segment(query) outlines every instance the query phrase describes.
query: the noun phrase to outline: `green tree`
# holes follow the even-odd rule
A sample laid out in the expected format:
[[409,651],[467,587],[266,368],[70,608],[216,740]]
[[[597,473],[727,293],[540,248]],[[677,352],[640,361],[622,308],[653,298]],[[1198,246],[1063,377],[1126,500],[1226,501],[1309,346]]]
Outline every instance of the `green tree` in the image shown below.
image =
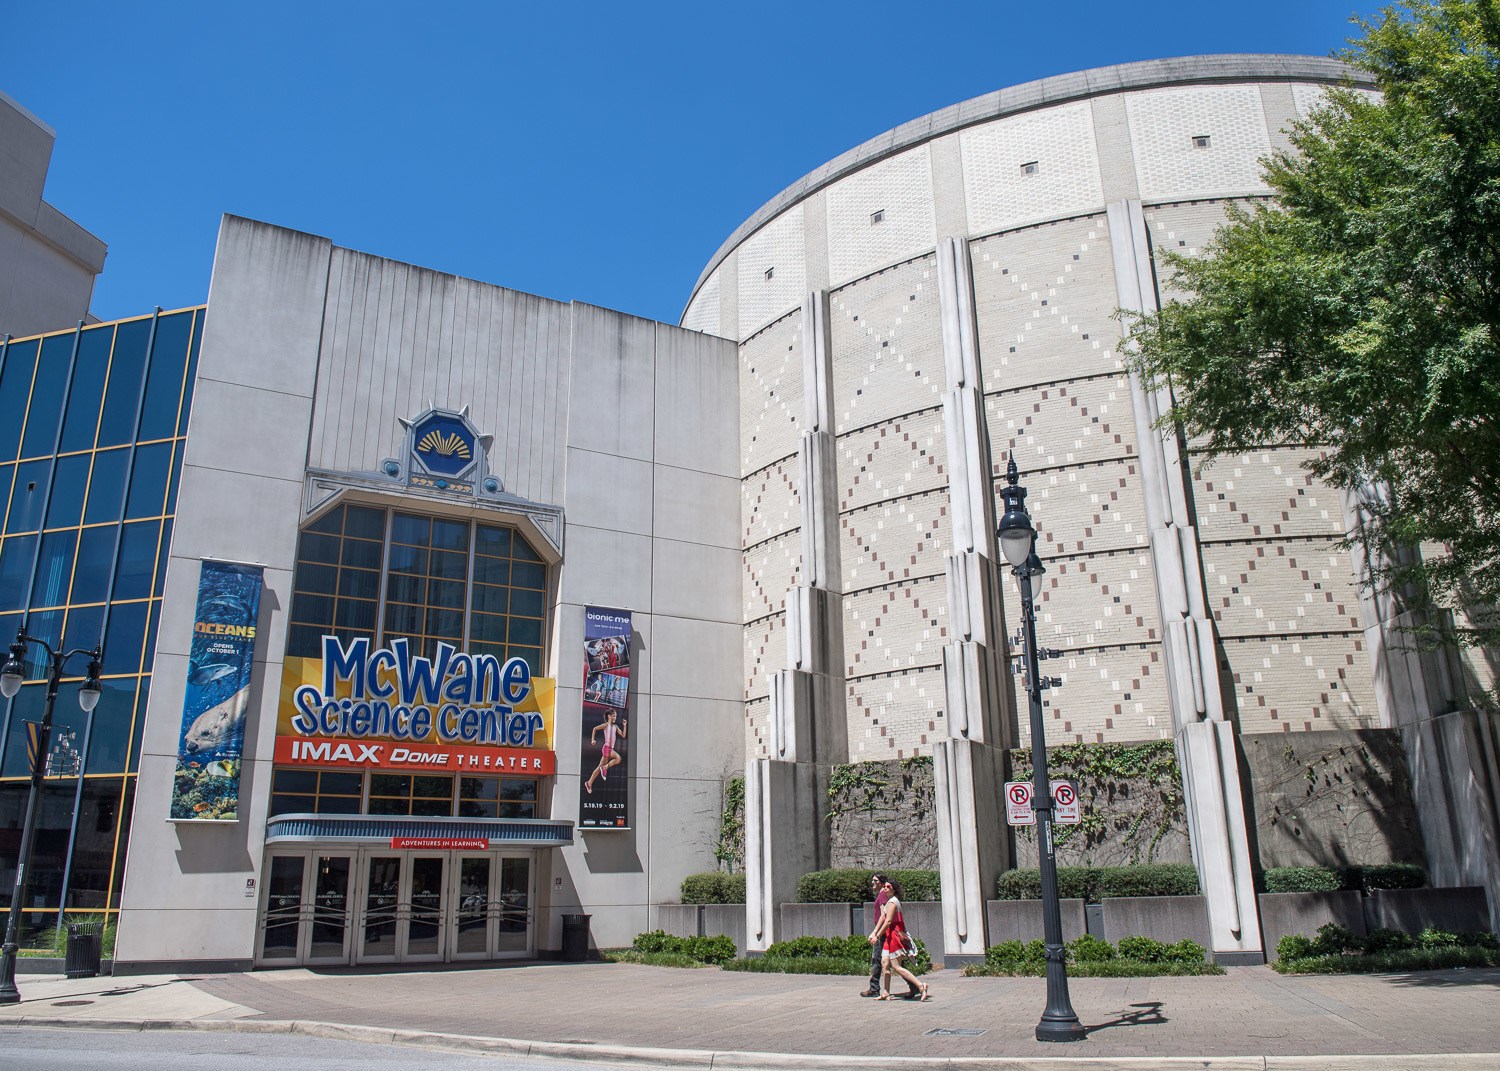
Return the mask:
[[1233,211],[1200,258],[1168,255],[1176,286],[1191,295],[1131,324],[1138,370],[1153,387],[1171,386],[1175,408],[1170,415],[1197,449],[1213,455],[1270,446],[1301,446],[1319,451],[1309,469],[1328,484],[1362,494],[1368,513],[1361,542],[1375,583],[1417,608],[1459,610],[1457,630],[1441,628],[1442,614],[1418,615],[1420,638],[1432,643],[1500,644],[1500,172],[1500,0],[1412,0],[1357,25],[1362,32],[1339,57],[1373,75],[1382,97],[1343,87],[1292,132],[1293,149],[1263,162],[1274,199]]

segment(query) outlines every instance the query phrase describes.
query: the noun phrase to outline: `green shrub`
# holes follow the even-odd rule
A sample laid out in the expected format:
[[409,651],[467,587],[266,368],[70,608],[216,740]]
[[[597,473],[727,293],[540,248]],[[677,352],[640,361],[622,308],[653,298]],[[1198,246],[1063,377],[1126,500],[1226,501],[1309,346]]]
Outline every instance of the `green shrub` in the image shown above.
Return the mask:
[[1165,962],[1180,964],[1208,963],[1207,950],[1196,942],[1189,939],[1184,939],[1166,947],[1164,957]]
[[1141,864],[1132,866],[1103,868],[1098,869],[1098,898],[1151,896],[1196,895],[1200,890],[1196,869],[1188,864]]
[[[1058,867],[1059,894],[1063,899],[1078,898],[1092,903],[1107,897],[1132,896],[1192,895],[1200,892],[1196,872],[1189,864],[1142,864],[1122,867]],[[998,898],[1006,900],[1037,899],[1041,897],[1040,871],[1035,868],[1023,868],[1004,872],[998,881]]]
[[1428,949],[1415,948],[1399,951],[1358,955],[1318,955],[1294,958],[1281,957],[1271,965],[1277,972],[1295,974],[1370,973],[1500,966],[1500,948],[1472,946]]
[[1312,940],[1307,936],[1295,934],[1287,934],[1279,939],[1276,950],[1278,960],[1291,960],[1308,958],[1317,954]]
[[1381,953],[1406,950],[1416,947],[1417,941],[1409,934],[1385,928],[1378,928],[1366,936],[1361,943],[1365,951],[1371,953]]
[[804,936],[791,940],[773,943],[766,951],[765,956],[771,958],[855,958],[864,957],[868,968],[871,946],[864,935],[852,935],[844,938]]
[[681,900],[683,904],[742,904],[746,903],[745,875],[741,873],[710,872],[690,875],[683,879],[681,887]]
[[1044,942],[1039,939],[1024,943],[1017,940],[1005,941],[987,948],[985,953],[986,965],[997,968],[1011,968],[1045,966]]
[[1264,873],[1265,890],[1270,893],[1315,892],[1326,892],[1337,891],[1345,887],[1345,876],[1333,868],[1314,866],[1288,866],[1269,868]]
[[[873,901],[870,880],[875,871],[871,869],[851,868],[814,871],[803,875],[797,883],[797,903],[841,903],[860,904]],[[938,870],[912,870],[889,870],[884,872],[901,886],[904,901],[912,902],[936,901],[942,897]]]
[[[998,898],[1004,900],[1041,899],[1041,881],[1039,868],[1018,868],[1001,874],[998,884]],[[1064,899],[1083,899],[1094,902],[1098,897],[1097,868],[1087,867],[1059,867],[1058,872],[1059,896]]]
[[734,939],[724,935],[697,937],[677,937],[658,930],[637,935],[631,947],[637,952],[649,955],[669,954],[685,956],[700,963],[721,964],[733,958],[737,954]]
[[735,958],[721,965],[723,970],[758,973],[788,973],[818,975],[866,976],[869,971],[869,956],[865,955],[862,959],[810,958],[773,958],[769,957]]
[[1363,941],[1348,928],[1334,923],[1327,923],[1319,928],[1313,942],[1314,955],[1323,956],[1332,955],[1361,954],[1364,950]]
[[1379,889],[1407,889],[1424,887],[1427,883],[1427,876],[1423,867],[1413,864],[1387,863],[1348,868],[1352,871],[1346,887],[1362,889],[1367,892]]
[[1084,934],[1066,946],[1069,960],[1075,962],[1101,962],[1114,959],[1117,955],[1116,949],[1106,941],[1089,934]]

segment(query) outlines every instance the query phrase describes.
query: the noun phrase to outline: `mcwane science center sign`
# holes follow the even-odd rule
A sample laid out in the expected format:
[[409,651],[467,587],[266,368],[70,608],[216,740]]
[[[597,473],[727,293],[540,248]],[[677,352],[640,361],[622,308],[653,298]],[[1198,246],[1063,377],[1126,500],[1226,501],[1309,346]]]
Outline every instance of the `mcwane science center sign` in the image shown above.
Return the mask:
[[524,659],[465,653],[440,642],[432,659],[411,653],[404,638],[372,650],[369,638],[354,639],[346,646],[336,636],[323,636],[321,658],[287,658],[284,670],[275,753],[276,764],[384,769],[555,774],[553,733],[555,681],[534,677]]

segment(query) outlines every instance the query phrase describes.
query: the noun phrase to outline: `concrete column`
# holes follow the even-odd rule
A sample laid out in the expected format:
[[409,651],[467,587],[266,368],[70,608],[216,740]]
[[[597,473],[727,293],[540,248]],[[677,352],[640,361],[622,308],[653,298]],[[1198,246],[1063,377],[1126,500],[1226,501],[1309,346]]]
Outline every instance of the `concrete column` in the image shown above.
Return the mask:
[[1002,578],[997,563],[993,470],[983,396],[968,244],[961,238],[947,238],[937,248],[939,297],[947,391],[943,400],[950,477],[949,496],[954,552],[946,557],[951,638],[943,651],[947,738],[934,743],[935,800],[943,903],[945,960],[982,957],[985,946],[985,900],[993,896],[998,875],[1011,864],[1000,799],[1004,781],[1005,749],[1013,744],[1011,690],[1000,605]]
[[[1213,621],[1204,594],[1199,543],[1187,499],[1188,464],[1173,428],[1158,423],[1173,407],[1169,389],[1150,391],[1133,371],[1130,376],[1143,493],[1163,631],[1163,650],[1178,757],[1181,764],[1193,858],[1208,905],[1212,950],[1220,959],[1257,958],[1262,947],[1237,743],[1233,724],[1225,719]],[[1158,308],[1146,226],[1139,200],[1110,202],[1107,214],[1120,308],[1150,313]]]
[[1346,529],[1354,548],[1365,644],[1370,658],[1381,724],[1400,731],[1432,885],[1439,886],[1480,885],[1489,889],[1491,927],[1500,930],[1500,760],[1500,719],[1470,702],[1465,692],[1464,676],[1456,652],[1448,649],[1421,650],[1404,632],[1423,621],[1419,611],[1408,608],[1400,592],[1372,583],[1373,564],[1361,535],[1369,510],[1385,505],[1386,488],[1369,484],[1355,493],[1342,494]]
[[746,775],[747,948],[762,951],[778,939],[779,904],[794,900],[796,882],[803,873],[830,866],[827,788],[832,765],[847,761],[848,754],[837,484],[828,293],[813,292],[803,305],[805,428],[798,451],[801,482],[803,581],[787,594],[788,665],[771,679],[771,757],[750,762]]

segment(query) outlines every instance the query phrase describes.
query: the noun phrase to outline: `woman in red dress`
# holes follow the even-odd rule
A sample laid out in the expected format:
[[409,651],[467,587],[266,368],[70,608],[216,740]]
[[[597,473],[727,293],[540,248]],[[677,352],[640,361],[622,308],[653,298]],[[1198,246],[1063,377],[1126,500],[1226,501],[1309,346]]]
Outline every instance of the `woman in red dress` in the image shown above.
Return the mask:
[[883,938],[881,991],[880,1000],[891,1000],[890,983],[892,971],[899,975],[920,994],[920,1001],[929,1000],[929,986],[921,981],[900,963],[902,958],[907,955],[905,942],[907,933],[901,908],[899,886],[888,878],[884,887],[889,895],[871,938],[872,941]]

